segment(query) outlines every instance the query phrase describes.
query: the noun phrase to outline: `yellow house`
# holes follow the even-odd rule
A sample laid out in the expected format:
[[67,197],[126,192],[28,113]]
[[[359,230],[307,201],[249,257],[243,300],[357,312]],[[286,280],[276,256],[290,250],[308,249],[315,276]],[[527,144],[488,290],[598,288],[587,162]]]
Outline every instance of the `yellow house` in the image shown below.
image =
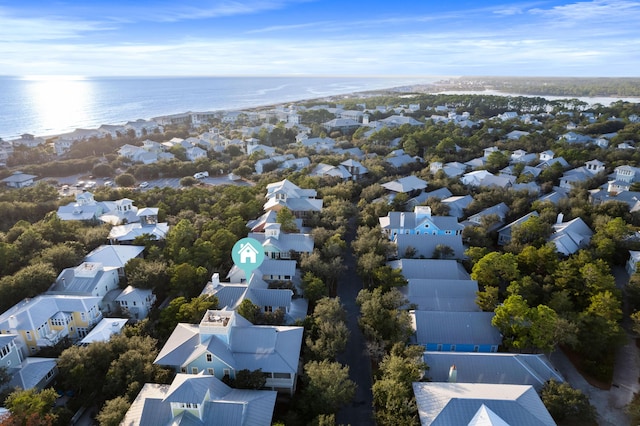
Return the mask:
[[100,297],[77,296],[67,295],[41,295],[31,299],[25,299],[0,315],[0,334],[14,334],[18,336],[17,342],[25,356],[36,353],[40,348],[54,345],[66,337],[74,341],[82,339],[102,318],[102,314],[99,308]]

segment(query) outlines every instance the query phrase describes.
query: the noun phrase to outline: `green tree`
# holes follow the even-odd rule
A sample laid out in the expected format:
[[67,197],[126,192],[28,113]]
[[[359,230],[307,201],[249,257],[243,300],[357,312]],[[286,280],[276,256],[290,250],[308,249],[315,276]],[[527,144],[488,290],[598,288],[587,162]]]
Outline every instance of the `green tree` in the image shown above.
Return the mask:
[[124,396],[119,396],[115,398],[106,401],[99,413],[95,416],[100,426],[118,426],[123,419],[131,404]]
[[407,281],[402,274],[402,271],[399,269],[394,269],[387,265],[383,265],[378,267],[374,269],[372,278],[374,286],[382,288],[385,292],[393,288],[403,287],[407,285]]
[[197,179],[192,176],[186,176],[182,178],[181,178],[179,182],[180,186],[185,187],[190,187],[195,185],[199,182],[198,179]]
[[552,231],[552,227],[549,223],[544,221],[538,216],[530,216],[527,220],[520,224],[513,227],[511,234],[511,240],[506,249],[515,253],[519,253],[524,247],[531,247],[540,248],[545,244]]
[[291,233],[298,232],[298,228],[296,223],[296,219],[291,210],[285,207],[279,210],[276,215],[276,222],[281,224],[281,231],[287,233]]
[[308,301],[312,308],[318,300],[329,295],[329,292],[327,287],[323,281],[312,273],[308,272],[303,276],[302,283],[302,287],[304,296]]
[[337,354],[342,352],[345,349],[349,335],[349,331],[346,325],[346,313],[341,303],[339,298],[330,298],[326,297],[318,300],[311,317],[312,321],[312,325],[307,332],[307,336],[305,342],[315,359],[323,360],[321,359],[335,360]]
[[334,414],[343,406],[350,403],[355,394],[356,384],[349,379],[349,367],[341,365],[340,363],[325,360],[321,361],[311,361],[304,365],[304,374],[303,378],[305,385],[301,393],[301,398],[306,408],[311,415],[308,417],[314,417],[319,414]]
[[524,299],[519,295],[511,295],[502,304],[495,308],[495,315],[492,320],[492,324],[500,331],[503,336],[503,344],[508,348],[522,349],[530,347],[531,343],[529,334],[530,320],[529,307]]
[[126,173],[118,175],[115,179],[115,183],[120,187],[133,187],[135,184],[136,179],[133,175]]
[[558,382],[552,379],[544,385],[540,393],[541,400],[555,421],[561,424],[590,425],[596,425],[597,413],[595,409],[589,402],[589,398],[579,390],[572,388],[567,382]]
[[208,274],[206,269],[202,267],[196,267],[188,263],[181,263],[170,268],[170,277],[169,282],[172,293],[175,294],[187,296],[193,296],[200,293],[206,282]]
[[424,362],[422,357],[424,348],[417,346],[405,346],[401,344],[395,344],[387,355],[381,361],[378,375],[372,387],[375,416],[377,424],[383,426],[390,425],[415,425],[419,422],[417,406],[413,392],[412,383],[421,380],[428,367]]
[[498,305],[500,300],[498,287],[492,286],[485,286],[483,290],[477,292],[476,303],[482,311],[489,312],[493,311]]
[[491,252],[478,261],[472,268],[471,278],[478,281],[481,286],[489,286],[498,287],[501,291],[505,291],[508,284],[519,278],[519,273],[518,266],[515,255],[508,253]]
[[357,296],[356,301],[361,310],[361,316],[359,319],[359,324],[366,338],[376,346],[386,348],[390,348],[396,343],[405,343],[413,332],[410,319],[408,312],[399,309],[408,302],[398,290],[394,288],[384,293],[381,287],[370,290],[361,290]]
[[265,386],[266,380],[265,376],[261,369],[253,370],[243,369],[237,371],[235,375],[235,379],[231,381],[231,386],[238,389],[252,389],[257,390],[261,389]]
[[166,290],[169,280],[169,274],[167,266],[164,262],[156,260],[149,261],[141,258],[135,258],[128,261],[125,267],[125,272],[127,279],[127,283],[133,287],[145,289],[159,289]]
[[237,309],[238,314],[253,324],[257,324],[261,321],[261,317],[262,313],[261,312],[260,307],[252,303],[249,299],[245,298],[240,304]]
[[32,263],[43,262],[50,263],[56,271],[62,271],[63,269],[75,266],[81,263],[84,256],[83,251],[85,250],[80,243],[72,241],[56,244],[42,250],[37,258],[32,259]]
[[11,413],[11,424],[26,425],[53,425],[57,417],[52,410],[53,405],[58,396],[53,388],[49,388],[42,390],[33,388],[28,390],[17,390],[9,394],[5,402],[5,406]]

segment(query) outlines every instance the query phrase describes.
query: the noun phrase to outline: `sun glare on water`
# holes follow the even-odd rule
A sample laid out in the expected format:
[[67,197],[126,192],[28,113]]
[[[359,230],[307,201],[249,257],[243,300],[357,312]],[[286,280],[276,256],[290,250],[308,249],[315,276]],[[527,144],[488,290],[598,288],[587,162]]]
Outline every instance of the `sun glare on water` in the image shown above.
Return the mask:
[[82,76],[26,76],[21,79],[28,81],[28,101],[33,112],[37,117],[41,128],[53,131],[60,129],[74,129],[89,119],[87,115],[89,102],[91,102],[91,83]]

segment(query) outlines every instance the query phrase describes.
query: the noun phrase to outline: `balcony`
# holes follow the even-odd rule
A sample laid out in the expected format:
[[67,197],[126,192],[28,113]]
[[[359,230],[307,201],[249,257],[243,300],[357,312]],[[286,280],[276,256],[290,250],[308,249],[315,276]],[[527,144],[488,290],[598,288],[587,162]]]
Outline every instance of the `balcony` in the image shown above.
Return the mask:
[[67,328],[63,328],[63,329],[55,331],[51,331],[44,336],[37,338],[36,342],[39,347],[44,347],[53,346],[69,335],[69,332]]

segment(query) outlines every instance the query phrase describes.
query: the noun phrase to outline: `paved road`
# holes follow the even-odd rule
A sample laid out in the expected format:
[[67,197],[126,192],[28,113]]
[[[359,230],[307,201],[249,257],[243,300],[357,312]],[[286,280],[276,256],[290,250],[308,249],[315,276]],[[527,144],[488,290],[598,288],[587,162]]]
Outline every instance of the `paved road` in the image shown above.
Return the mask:
[[344,264],[347,268],[338,281],[338,295],[347,313],[347,325],[350,331],[350,336],[345,352],[338,357],[338,361],[350,367],[350,377],[357,385],[356,395],[353,402],[342,409],[336,416],[336,424],[341,424],[355,426],[365,426],[374,424],[372,412],[372,397],[371,388],[372,384],[370,359],[366,351],[366,341],[358,325],[358,318],[361,312],[355,301],[357,294],[362,288],[362,281],[356,273],[356,261],[350,246],[351,241],[355,238],[356,225],[355,220],[351,219],[345,239],[349,247],[344,258]]

